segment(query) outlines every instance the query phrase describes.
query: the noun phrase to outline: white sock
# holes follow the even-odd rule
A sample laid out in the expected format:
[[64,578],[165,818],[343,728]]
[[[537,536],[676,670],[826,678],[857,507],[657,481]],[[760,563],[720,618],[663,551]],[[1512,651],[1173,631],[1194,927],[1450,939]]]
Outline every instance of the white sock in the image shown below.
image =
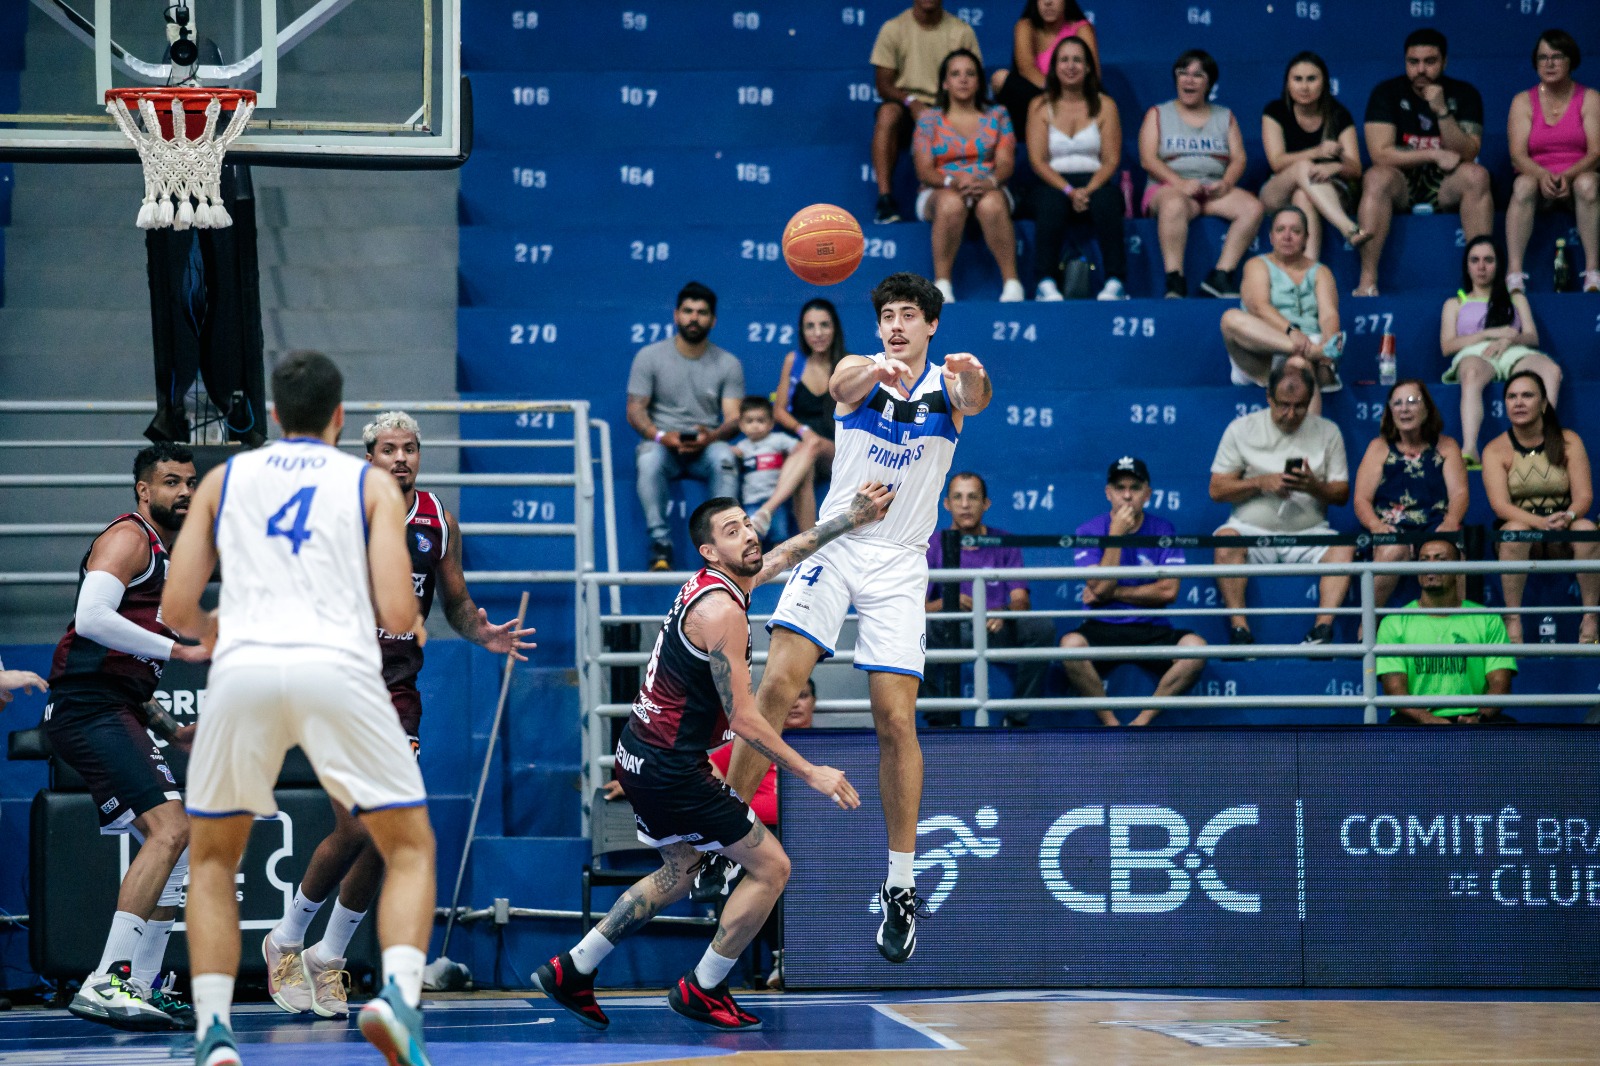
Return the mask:
[[614,944],[601,934],[597,927],[590,930],[570,952],[575,967],[580,974],[586,975],[594,972],[614,948]]
[[345,956],[346,950],[352,938],[365,916],[365,911],[357,912],[349,909],[336,899],[334,908],[330,915],[322,941],[314,949],[319,960],[325,963]]
[[146,931],[146,921],[129,912],[119,911],[115,912],[111,927],[96,974],[107,974],[114,963],[123,962],[132,963],[138,952]]
[[709,945],[695,969],[695,979],[702,988],[711,989],[721,984],[727,977],[737,960],[736,958],[726,958],[716,952]]
[[297,889],[291,907],[272,931],[273,940],[280,949],[302,944],[309,925],[322,906],[324,901],[314,901],[305,896],[303,889]]
[[423,951],[408,945],[399,945],[385,948],[382,955],[383,972],[385,981],[394,981],[407,1004],[416,1009],[420,1004],[421,988],[426,959]]
[[201,1040],[214,1022],[219,1022],[231,1031],[231,1004],[235,981],[233,975],[209,973],[192,975],[190,986],[197,1023],[197,1032]]
[[900,852],[889,850],[889,869],[885,884],[890,888],[914,888],[914,868],[915,852]]
[[130,963],[132,978],[150,988],[160,973],[169,937],[175,920],[159,921],[152,919],[145,923],[145,935],[140,942]]

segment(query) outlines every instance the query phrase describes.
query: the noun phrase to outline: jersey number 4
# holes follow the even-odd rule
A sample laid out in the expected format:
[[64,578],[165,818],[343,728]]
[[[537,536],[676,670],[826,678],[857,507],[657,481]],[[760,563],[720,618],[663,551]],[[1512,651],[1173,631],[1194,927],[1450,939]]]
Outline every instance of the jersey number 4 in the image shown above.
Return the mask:
[[813,588],[823,572],[823,565],[817,564],[807,571],[802,572],[798,566],[796,568],[791,578],[791,581],[796,580],[802,581]]
[[302,546],[313,534],[307,527],[311,505],[316,489],[314,485],[300,489],[294,494],[266,521],[266,533],[268,537],[279,536],[287,538],[292,544],[292,554],[298,555]]

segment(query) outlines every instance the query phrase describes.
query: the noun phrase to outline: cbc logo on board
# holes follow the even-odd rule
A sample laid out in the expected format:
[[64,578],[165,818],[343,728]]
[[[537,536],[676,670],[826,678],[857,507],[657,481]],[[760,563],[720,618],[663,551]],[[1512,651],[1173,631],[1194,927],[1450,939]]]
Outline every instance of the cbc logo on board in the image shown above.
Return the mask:
[[[1049,828],[1039,847],[1039,871],[1051,896],[1071,911],[1086,914],[1154,915],[1175,911],[1198,894],[1226,912],[1260,914],[1262,896],[1231,887],[1215,864],[1216,852],[1225,835],[1259,825],[1259,807],[1252,804],[1229,807],[1208,820],[1195,832],[1185,817],[1169,807],[1142,805],[1082,806],[1065,813]],[[1089,869],[1074,869],[1062,854],[1071,844],[1075,855],[1082,856],[1086,845],[1093,857],[1086,867],[1107,870],[1108,892],[1088,891]],[[1068,839],[1079,833],[1089,834],[1088,838]]]

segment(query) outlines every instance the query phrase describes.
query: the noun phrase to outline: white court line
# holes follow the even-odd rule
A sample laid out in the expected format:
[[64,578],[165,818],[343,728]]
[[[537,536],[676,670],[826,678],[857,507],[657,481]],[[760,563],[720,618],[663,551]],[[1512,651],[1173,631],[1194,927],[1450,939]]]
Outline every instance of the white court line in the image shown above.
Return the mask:
[[958,1051],[968,1051],[964,1046],[924,1024],[909,1019],[888,1005],[882,1004],[872,1004],[874,1010],[896,1022],[907,1027],[931,1040],[945,1050]]
[[1065,1002],[1126,1001],[1185,1002],[1212,1001],[1210,997],[1109,991],[1038,990],[1032,991],[1018,990],[930,997],[913,1001],[919,1003],[950,1003]]

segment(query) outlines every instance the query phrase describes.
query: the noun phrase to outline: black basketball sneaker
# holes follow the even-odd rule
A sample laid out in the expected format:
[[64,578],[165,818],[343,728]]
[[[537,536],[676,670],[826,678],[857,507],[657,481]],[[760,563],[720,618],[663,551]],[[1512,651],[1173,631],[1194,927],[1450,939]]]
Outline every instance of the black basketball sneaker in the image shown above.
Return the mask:
[[533,976],[534,981],[546,995],[572,1013],[581,1021],[592,1028],[603,1030],[609,1026],[609,1019],[598,1005],[593,989],[594,974],[579,974],[569,952],[564,952],[539,967]]
[[691,1020],[723,1030],[735,1031],[760,1029],[761,1020],[745,1011],[733,1000],[726,980],[710,990],[700,985],[692,969],[682,977],[668,992],[668,1003],[674,1011]]
[[880,901],[884,916],[877,934],[877,944],[882,955],[891,963],[903,963],[911,957],[916,947],[916,929],[921,903],[915,887],[889,887],[885,882],[880,891]]

